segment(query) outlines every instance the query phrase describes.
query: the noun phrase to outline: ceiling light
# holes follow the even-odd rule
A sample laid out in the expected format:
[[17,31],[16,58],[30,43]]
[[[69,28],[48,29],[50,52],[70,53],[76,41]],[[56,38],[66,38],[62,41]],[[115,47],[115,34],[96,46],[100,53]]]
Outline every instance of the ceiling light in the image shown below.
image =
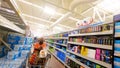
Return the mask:
[[44,9],[44,12],[48,14],[53,15],[55,14],[55,9],[54,9],[50,7],[46,6]]

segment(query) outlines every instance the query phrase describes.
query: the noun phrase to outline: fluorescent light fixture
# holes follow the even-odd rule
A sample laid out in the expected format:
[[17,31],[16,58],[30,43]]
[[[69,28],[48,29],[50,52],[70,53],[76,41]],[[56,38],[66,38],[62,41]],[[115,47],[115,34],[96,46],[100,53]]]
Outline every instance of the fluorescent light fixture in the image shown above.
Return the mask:
[[53,15],[55,14],[55,9],[48,6],[46,6],[45,5],[44,12],[48,14]]
[[120,10],[120,0],[104,0],[99,4],[97,6],[104,9],[105,10],[110,11],[108,12],[113,12],[113,13],[119,10]]

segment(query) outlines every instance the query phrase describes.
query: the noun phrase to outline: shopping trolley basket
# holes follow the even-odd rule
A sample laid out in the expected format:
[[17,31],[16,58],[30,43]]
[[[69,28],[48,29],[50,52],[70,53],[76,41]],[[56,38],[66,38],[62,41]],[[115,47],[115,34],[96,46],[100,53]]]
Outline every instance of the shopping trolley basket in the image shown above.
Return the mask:
[[39,58],[38,61],[39,62],[35,65],[31,65],[28,61],[28,68],[46,68],[47,67],[47,63],[49,63],[51,56],[50,54],[47,54],[47,56],[43,58]]

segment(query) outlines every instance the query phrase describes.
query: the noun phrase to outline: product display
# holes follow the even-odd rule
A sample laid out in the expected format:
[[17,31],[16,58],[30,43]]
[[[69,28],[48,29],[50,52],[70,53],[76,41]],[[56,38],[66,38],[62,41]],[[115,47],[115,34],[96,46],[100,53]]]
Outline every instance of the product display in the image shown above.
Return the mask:
[[120,31],[120,27],[119,29],[120,23],[120,18],[119,17],[120,15],[118,14],[119,15],[115,15],[113,19],[114,23],[114,63],[113,61],[114,68],[120,68],[120,45],[119,47],[120,43],[120,35],[119,37]]
[[[73,52],[80,54],[87,57],[92,58],[96,60],[98,60],[108,63],[112,63],[111,59],[112,61],[112,52],[107,50],[97,49],[92,49],[87,47],[81,46],[82,47],[74,45],[69,45],[68,49]],[[79,53],[79,51],[80,51],[80,52]]]
[[112,25],[108,24],[104,24],[106,25],[102,25],[90,27],[84,29],[80,29],[80,33],[87,33],[96,32],[100,32],[104,31],[111,30],[113,29]]
[[76,37],[70,37],[69,41],[72,42],[85,43],[97,44],[106,45],[112,45],[113,43],[113,41],[112,36],[82,36],[84,37],[80,37],[74,38]]
[[0,0],[0,68],[120,68],[120,13],[120,0],[44,0],[9,0]]
[[[7,39],[9,44],[13,46],[11,48],[14,50],[10,51],[6,50],[6,47],[5,46],[1,46],[2,50],[1,49],[2,53],[3,54],[0,54],[3,59],[0,59],[0,61],[6,62],[7,63],[2,63],[4,64],[0,65],[0,67],[5,68],[10,68],[8,67],[13,68],[11,67],[16,68],[20,68],[18,67],[23,68],[21,67],[25,65],[26,58],[27,59],[30,52],[31,47],[33,39],[32,41],[32,39],[33,38],[28,37],[30,38],[26,37],[24,37],[18,34],[18,35],[13,33],[9,33],[11,34],[8,34],[8,38]],[[23,40],[26,38],[27,39],[31,39],[31,40],[27,41],[28,40]],[[27,44],[28,43],[30,44]],[[7,52],[9,53],[6,53]]]

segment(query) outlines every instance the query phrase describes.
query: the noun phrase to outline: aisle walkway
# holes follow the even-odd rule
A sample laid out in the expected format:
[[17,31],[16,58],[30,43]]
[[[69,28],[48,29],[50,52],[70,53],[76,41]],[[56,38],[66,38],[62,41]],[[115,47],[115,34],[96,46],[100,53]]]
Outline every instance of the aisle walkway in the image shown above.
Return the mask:
[[52,55],[50,61],[48,63],[48,68],[65,68],[63,64],[61,63]]

